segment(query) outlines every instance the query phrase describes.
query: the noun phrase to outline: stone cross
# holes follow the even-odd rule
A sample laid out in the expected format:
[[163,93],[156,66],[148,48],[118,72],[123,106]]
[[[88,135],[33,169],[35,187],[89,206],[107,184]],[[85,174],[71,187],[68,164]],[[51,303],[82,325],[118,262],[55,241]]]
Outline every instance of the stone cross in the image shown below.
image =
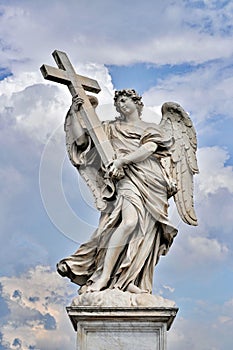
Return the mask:
[[96,80],[83,76],[77,74],[74,69],[66,53],[56,50],[52,54],[58,66],[58,68],[46,65],[42,65],[40,69],[44,78],[56,82],[67,85],[72,96],[77,95],[84,100],[84,102],[79,111],[83,122],[87,130],[95,145],[104,165],[107,166],[114,158],[115,154],[110,142],[107,137],[104,131],[100,121],[88,97],[85,92],[86,91],[97,93],[101,91],[99,84]]

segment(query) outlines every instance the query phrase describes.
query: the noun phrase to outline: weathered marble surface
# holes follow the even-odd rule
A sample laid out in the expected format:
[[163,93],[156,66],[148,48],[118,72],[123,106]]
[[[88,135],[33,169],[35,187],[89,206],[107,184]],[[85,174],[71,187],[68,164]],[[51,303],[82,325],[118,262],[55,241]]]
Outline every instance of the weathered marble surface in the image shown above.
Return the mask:
[[90,326],[90,322],[81,322],[79,327],[78,334],[79,332],[78,338],[84,339],[83,344],[79,342],[77,344],[77,350],[116,350],[155,350],[159,350],[166,349],[166,341],[164,336],[165,328],[164,324],[156,324],[152,322],[143,322],[139,323],[129,322],[122,322],[119,321],[115,322],[93,322]]
[[77,350],[153,350],[167,350],[167,330],[169,330],[178,310],[177,308],[167,308],[163,307],[159,308],[151,307],[152,308],[135,307],[125,308],[91,307],[78,307],[72,306],[67,308],[68,314],[73,324],[74,328],[77,332]]
[[109,290],[111,289],[108,289],[98,292],[85,293],[77,296],[73,300],[71,306],[87,306],[110,307],[170,307],[174,307],[176,306],[174,301],[163,298],[163,297],[146,293],[137,294],[128,292],[124,292],[118,289]]

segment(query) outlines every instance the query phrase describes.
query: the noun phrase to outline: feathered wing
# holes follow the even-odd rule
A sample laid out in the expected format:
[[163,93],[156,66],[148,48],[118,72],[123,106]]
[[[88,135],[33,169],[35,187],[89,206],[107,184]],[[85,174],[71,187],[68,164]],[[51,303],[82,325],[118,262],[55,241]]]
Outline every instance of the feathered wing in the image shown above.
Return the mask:
[[[80,148],[76,145],[75,139],[72,132],[70,116],[69,111],[65,120],[64,128],[66,135],[66,146],[70,161],[77,169],[79,173],[86,183],[91,191],[95,201],[96,208],[101,211],[106,210],[107,203],[110,198],[114,195],[115,189],[114,184],[109,179],[104,176],[105,174],[102,169],[101,160],[99,155],[92,143],[90,136],[86,135],[87,136],[88,144],[87,148],[84,150]],[[96,103],[96,99],[92,100],[90,95],[89,97],[91,104]],[[80,118],[79,121],[83,128],[85,128],[85,126]]]
[[198,173],[198,168],[196,156],[197,142],[195,129],[189,116],[180,105],[174,102],[165,102],[162,107],[162,119],[160,124],[165,132],[171,134],[174,139],[174,144],[171,150],[170,165],[168,170],[171,177],[175,180],[177,187],[177,192],[174,196],[175,203],[180,216],[185,223],[196,226],[197,224],[197,218],[194,210],[193,191],[193,175]]

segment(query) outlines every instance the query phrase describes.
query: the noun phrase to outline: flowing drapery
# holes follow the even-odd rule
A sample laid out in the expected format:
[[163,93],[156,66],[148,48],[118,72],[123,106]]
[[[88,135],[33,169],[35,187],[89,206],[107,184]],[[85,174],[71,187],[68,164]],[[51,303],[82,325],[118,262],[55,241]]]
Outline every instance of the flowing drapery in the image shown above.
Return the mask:
[[[169,222],[167,214],[168,206],[168,182],[163,168],[160,161],[161,157],[166,157],[173,142],[169,137],[165,137],[160,127],[155,124],[149,124],[138,128],[123,121],[118,120],[110,122],[104,122],[103,127],[116,153],[116,157],[122,157],[137,150],[140,145],[150,142],[155,142],[158,147],[153,155],[142,161],[129,164],[124,170],[126,175],[114,185],[109,179],[101,178],[98,184],[99,190],[98,196],[102,196],[101,200],[106,201],[106,210],[102,210],[98,228],[94,233],[89,241],[81,245],[73,255],[63,260],[69,267],[69,276],[72,281],[80,285],[89,284],[96,281],[100,278],[105,261],[105,256],[107,249],[111,249],[109,243],[111,236],[121,222],[123,200],[127,199],[136,209],[138,220],[136,228],[127,236],[127,243],[123,245],[117,262],[113,264],[111,276],[107,285],[108,288],[119,288],[123,291],[131,283],[148,292],[152,292],[153,270],[161,255],[165,255],[172,243],[177,231]],[[89,143],[85,150],[78,148],[74,141],[68,148],[68,153],[73,164],[87,180],[89,174],[96,170],[96,180],[101,173],[98,168],[100,160],[89,138]],[[95,188],[93,182],[91,188]]]

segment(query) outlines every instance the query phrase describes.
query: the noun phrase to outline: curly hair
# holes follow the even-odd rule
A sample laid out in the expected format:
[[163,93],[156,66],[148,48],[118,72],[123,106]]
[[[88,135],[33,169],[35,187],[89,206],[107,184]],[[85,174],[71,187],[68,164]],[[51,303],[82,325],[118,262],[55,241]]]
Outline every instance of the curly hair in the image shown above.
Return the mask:
[[117,90],[115,91],[114,102],[114,106],[116,107],[117,113],[118,111],[121,115],[120,119],[124,119],[124,116],[121,114],[119,106],[117,100],[118,102],[119,97],[124,96],[128,97],[132,99],[136,105],[139,115],[140,116],[141,116],[143,107],[144,105],[142,101],[141,102],[142,97],[133,89],[125,89],[121,90]]

